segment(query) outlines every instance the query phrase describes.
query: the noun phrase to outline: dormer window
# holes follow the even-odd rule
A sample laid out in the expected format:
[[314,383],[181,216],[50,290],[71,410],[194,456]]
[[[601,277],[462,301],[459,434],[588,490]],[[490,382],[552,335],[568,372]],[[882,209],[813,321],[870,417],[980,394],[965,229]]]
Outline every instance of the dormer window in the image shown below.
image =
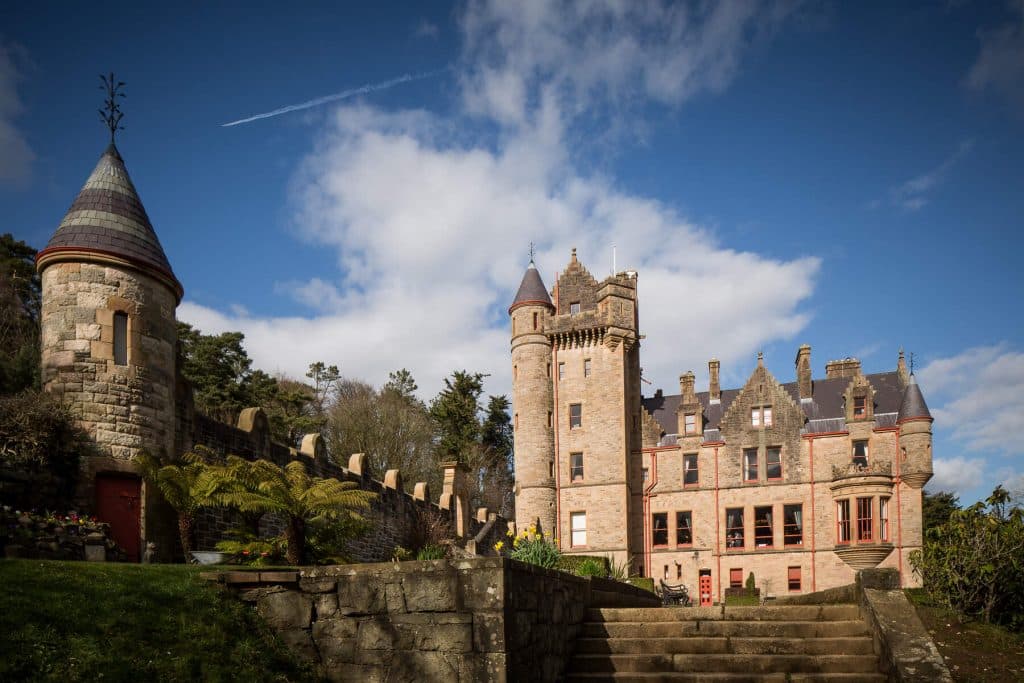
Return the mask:
[[684,434],[691,435],[696,433],[696,417],[695,413],[686,413],[684,416]]
[[866,396],[858,396],[854,397],[853,414],[854,418],[862,418],[866,416]]
[[569,312],[572,316],[576,315],[580,313],[580,302],[571,302],[569,305]]

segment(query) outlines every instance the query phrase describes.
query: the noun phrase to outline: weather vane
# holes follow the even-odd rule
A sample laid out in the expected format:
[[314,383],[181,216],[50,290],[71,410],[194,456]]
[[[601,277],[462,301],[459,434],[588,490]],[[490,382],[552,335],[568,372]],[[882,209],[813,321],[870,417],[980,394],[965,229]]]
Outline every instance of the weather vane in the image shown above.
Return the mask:
[[534,260],[535,252],[535,246],[533,242],[531,241],[529,245],[529,250],[530,260],[531,264]]
[[111,144],[114,143],[116,131],[125,129],[120,124],[123,117],[123,113],[120,108],[118,99],[127,96],[119,90],[126,84],[122,81],[116,81],[112,71],[108,76],[100,75],[102,85],[98,88],[106,91],[105,108],[98,110],[101,119],[110,130]]

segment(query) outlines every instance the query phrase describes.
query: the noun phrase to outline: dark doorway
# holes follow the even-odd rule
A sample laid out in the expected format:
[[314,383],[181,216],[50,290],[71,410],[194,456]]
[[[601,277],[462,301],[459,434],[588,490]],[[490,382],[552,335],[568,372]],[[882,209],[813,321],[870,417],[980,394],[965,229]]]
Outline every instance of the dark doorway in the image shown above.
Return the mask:
[[141,480],[135,477],[114,473],[101,473],[96,476],[96,515],[99,520],[109,524],[112,539],[124,550],[129,560],[139,562],[140,540]]

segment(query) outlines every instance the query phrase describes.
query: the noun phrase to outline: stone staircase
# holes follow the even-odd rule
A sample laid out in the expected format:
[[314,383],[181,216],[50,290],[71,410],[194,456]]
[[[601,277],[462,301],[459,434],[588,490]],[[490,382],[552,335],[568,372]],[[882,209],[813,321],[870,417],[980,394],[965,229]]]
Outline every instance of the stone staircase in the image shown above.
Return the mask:
[[883,683],[888,678],[880,672],[878,655],[874,652],[871,635],[856,605],[781,605],[757,607],[663,608],[639,608],[589,609],[565,679],[569,682],[614,681],[618,682],[697,681],[702,683],[779,682],[814,682]]

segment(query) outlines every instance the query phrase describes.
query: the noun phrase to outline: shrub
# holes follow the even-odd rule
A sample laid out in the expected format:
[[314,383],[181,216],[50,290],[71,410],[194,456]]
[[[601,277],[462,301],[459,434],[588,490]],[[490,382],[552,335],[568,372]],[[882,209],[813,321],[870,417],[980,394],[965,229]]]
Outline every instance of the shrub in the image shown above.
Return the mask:
[[757,592],[756,585],[755,575],[751,570],[746,580],[745,585],[746,591],[749,596],[753,596]]
[[416,559],[421,561],[430,560],[438,560],[446,558],[446,550],[444,546],[437,544],[429,544],[419,550],[416,555]]
[[555,568],[559,570],[575,574],[581,576],[594,576],[605,577],[609,575],[609,561],[607,557],[579,555],[561,555],[556,564]]
[[592,577],[605,578],[608,574],[606,567],[601,561],[595,558],[587,558],[576,567],[576,574],[582,577]]
[[267,539],[258,539],[249,531],[242,529],[237,529],[228,533],[231,538],[218,542],[215,546],[216,550],[230,554],[227,563],[257,566],[278,565],[284,562],[286,551],[284,539],[280,536]]

